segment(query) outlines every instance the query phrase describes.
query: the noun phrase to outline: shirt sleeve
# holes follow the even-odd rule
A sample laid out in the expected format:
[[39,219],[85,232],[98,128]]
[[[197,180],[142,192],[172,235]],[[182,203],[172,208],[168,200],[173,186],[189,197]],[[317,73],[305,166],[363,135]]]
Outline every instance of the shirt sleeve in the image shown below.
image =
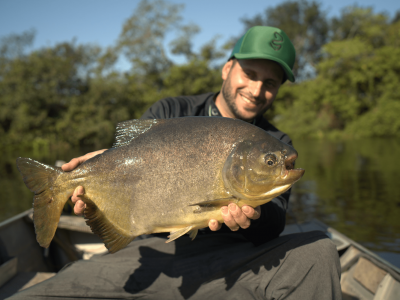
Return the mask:
[[140,119],[165,119],[170,117],[168,111],[168,106],[163,102],[167,102],[164,99],[162,100],[160,100],[155,103],[149,108],[146,111],[141,117]]
[[197,115],[193,113],[193,108],[194,110],[193,104],[188,97],[169,97],[160,100],[153,104],[141,117],[141,119],[164,119],[175,118],[179,117]]

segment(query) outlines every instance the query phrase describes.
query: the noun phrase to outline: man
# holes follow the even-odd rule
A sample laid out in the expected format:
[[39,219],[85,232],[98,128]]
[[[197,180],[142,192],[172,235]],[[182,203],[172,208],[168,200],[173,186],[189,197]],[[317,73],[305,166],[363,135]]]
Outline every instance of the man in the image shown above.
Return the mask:
[[[76,289],[90,298],[116,298],[135,297],[148,299],[341,299],[340,281],[340,267],[336,247],[324,234],[315,232],[278,237],[285,225],[285,212],[288,204],[289,192],[255,209],[248,206],[239,207],[234,204],[222,208],[221,212],[225,225],[220,224],[215,220],[210,220],[208,229],[200,233],[193,243],[182,237],[167,245],[162,238],[156,237],[135,241],[117,253],[86,262],[78,262],[57,275],[60,285],[55,284],[57,278],[44,287],[52,295],[59,293],[72,298],[80,294]],[[257,26],[248,30],[235,46],[229,60],[222,69],[223,84],[220,93],[167,98],[155,103],[141,118],[170,118],[186,116],[218,116],[241,119],[260,127],[284,142],[291,144],[290,138],[278,130],[263,118],[263,114],[270,108],[282,83],[287,80],[294,81],[292,70],[295,59],[294,47],[284,32],[277,28]],[[100,150],[72,160],[61,168],[65,171],[70,171],[86,160],[106,150]],[[85,206],[78,196],[84,193],[83,187],[75,189],[72,199],[75,204],[74,212],[81,215]],[[90,274],[101,273],[96,280],[90,280]],[[61,286],[67,286],[60,292]]]
[[[228,61],[222,69],[222,77],[224,81],[220,93],[211,93],[197,96],[166,98],[156,103],[145,112],[142,118],[159,119],[189,116],[218,116],[242,119],[262,128],[277,138],[291,145],[291,140],[287,135],[279,131],[263,118],[263,114],[271,107],[281,85],[288,79],[293,82],[294,78],[292,70],[295,60],[295,50],[289,39],[284,32],[276,28],[259,26],[252,28],[238,41],[233,50]],[[241,211],[236,204],[231,204],[227,207],[223,207],[221,211],[224,222],[232,231],[236,231],[240,228],[245,229],[249,228],[252,220],[263,219],[253,223],[250,229],[241,233],[256,245],[267,241],[279,236],[285,226],[285,213],[288,203],[290,191],[270,203],[259,207],[255,211],[252,207],[244,206]],[[72,160],[61,168],[65,171],[70,171],[89,158],[106,150],[100,150]],[[75,204],[74,212],[79,215],[83,213],[84,204],[77,196],[83,194],[83,187],[78,187],[73,195],[72,200]],[[216,220],[210,220],[209,227],[212,231],[220,230],[221,226]],[[267,214],[268,210],[270,218],[264,218]],[[259,226],[255,231],[255,223]],[[258,234],[259,230],[265,234]]]

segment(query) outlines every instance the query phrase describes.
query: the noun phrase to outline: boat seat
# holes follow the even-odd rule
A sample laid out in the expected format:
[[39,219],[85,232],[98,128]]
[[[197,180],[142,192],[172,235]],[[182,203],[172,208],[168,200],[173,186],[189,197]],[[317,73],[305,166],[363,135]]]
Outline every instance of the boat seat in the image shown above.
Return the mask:
[[362,252],[353,246],[350,246],[342,256],[340,259],[342,270],[341,283],[344,300],[360,299],[371,300],[396,300],[400,299],[400,278],[399,274],[395,272],[380,262]]

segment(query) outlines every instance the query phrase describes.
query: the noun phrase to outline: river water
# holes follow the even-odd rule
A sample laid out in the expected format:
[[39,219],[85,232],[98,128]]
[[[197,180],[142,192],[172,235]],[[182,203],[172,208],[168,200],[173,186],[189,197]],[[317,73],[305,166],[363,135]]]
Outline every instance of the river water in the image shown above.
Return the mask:
[[[299,157],[296,162],[296,166],[306,170],[304,177],[293,188],[290,203],[290,213],[287,220],[292,223],[294,219],[301,222],[317,219],[336,229],[400,268],[400,164],[398,160],[400,156],[400,139],[385,139],[365,140],[337,142],[306,140],[295,140],[294,144],[299,153]],[[47,149],[36,149],[32,152],[20,151],[5,151],[0,158],[0,222],[21,212],[32,207],[32,194],[25,186],[20,175],[15,166],[15,159],[20,156],[30,157],[45,163],[52,164],[58,159],[66,161],[81,154],[88,152],[88,150],[79,150],[51,151]]]

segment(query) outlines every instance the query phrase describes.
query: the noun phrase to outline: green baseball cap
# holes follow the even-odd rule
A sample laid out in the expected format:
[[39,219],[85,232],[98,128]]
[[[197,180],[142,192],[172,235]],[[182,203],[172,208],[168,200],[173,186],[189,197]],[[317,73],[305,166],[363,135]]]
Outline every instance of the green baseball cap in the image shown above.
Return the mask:
[[229,58],[230,59],[234,57],[238,59],[266,59],[274,61],[280,64],[286,74],[286,78],[292,82],[296,81],[295,80],[292,70],[295,62],[296,51],[292,43],[284,31],[278,28],[265,26],[254,26],[247,31],[239,40],[236,44]]

